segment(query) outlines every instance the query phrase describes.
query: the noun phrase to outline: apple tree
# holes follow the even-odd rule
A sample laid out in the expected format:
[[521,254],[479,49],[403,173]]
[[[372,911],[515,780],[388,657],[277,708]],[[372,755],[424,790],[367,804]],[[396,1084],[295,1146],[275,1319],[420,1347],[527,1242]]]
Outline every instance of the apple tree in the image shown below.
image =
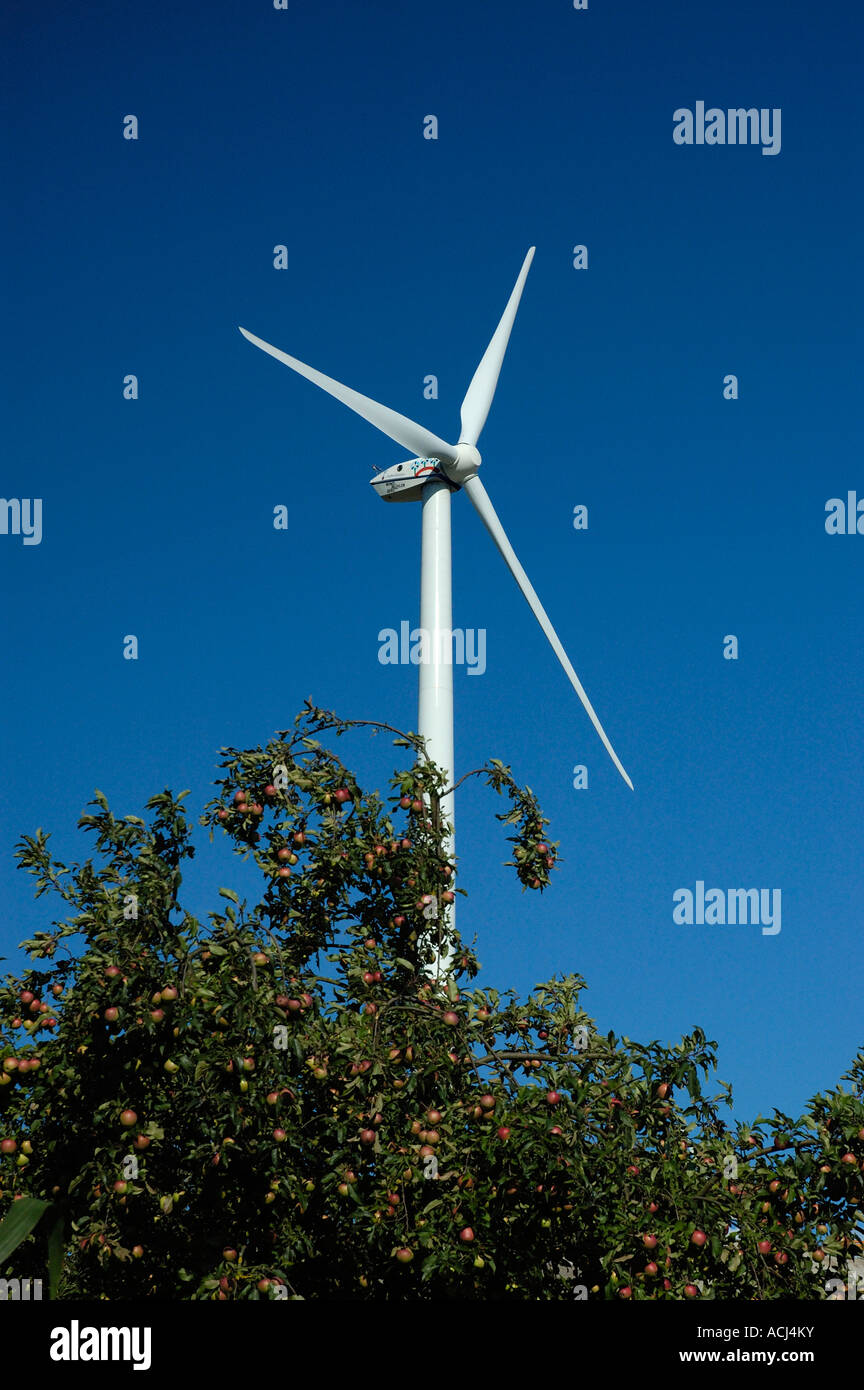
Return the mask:
[[[834,1090],[814,1097],[805,1114],[732,1123],[729,1088],[715,1080],[716,1047],[699,1028],[669,1047],[600,1032],[582,1004],[586,983],[575,973],[538,985],[525,997],[476,985],[479,963],[447,911],[458,890],[439,801],[446,784],[416,736],[391,731],[407,756],[384,794],[365,788],[319,735],[342,737],[364,727],[308,705],[293,726],[260,748],[223,750],[217,793],[202,822],[247,862],[241,874],[256,885],[250,898],[223,886],[204,922],[181,904],[182,867],[195,851],[184,795],[165,791],[147,802],[147,817],[116,817],[99,792],[79,824],[93,839],[93,857],[68,866],[55,860],[43,830],[22,838],[17,855],[41,894],[60,900],[60,915],[25,944],[31,965],[0,987],[0,1241],[3,1274],[51,1278],[59,1297],[127,1299],[819,1299],[828,1265],[840,1266],[860,1249],[864,1201],[864,1054]],[[509,835],[509,865],[527,891],[548,888],[558,855],[535,797],[494,759],[474,773],[508,803],[496,816]]]

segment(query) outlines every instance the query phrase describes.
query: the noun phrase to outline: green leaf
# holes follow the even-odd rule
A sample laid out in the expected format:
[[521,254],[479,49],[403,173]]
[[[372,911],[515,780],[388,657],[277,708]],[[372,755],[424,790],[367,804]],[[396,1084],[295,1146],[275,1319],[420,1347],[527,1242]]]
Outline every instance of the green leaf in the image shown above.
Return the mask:
[[239,897],[234,891],[226,888],[219,888],[219,895],[239,905]]
[[15,1202],[0,1225],[0,1265],[5,1261],[32,1231],[51,1204],[44,1200],[24,1197]]
[[64,1250],[63,1236],[65,1223],[62,1211],[58,1211],[50,1227],[48,1234],[49,1299],[54,1299],[58,1298],[59,1283],[62,1270]]

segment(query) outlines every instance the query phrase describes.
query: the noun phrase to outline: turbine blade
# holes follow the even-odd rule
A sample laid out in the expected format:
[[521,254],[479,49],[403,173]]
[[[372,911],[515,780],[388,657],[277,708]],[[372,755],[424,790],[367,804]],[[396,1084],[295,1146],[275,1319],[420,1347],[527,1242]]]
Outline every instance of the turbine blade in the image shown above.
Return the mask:
[[633,789],[632,782],[616,754],[586,694],[546,613],[514,552],[496,512],[480,479],[475,475],[465,482],[464,489],[476,509],[549,641],[613,762],[628,786]]
[[240,332],[252,343],[332,395],[382,432],[417,456],[438,458],[445,462],[453,462],[456,456],[453,447],[419,424],[327,376],[283,352],[240,327]]
[[461,409],[461,430],[460,441],[475,445],[484,426],[494,395],[501,367],[527,275],[536,249],[532,246],[527,253],[515,285],[497,328],[477,368],[464,398]]

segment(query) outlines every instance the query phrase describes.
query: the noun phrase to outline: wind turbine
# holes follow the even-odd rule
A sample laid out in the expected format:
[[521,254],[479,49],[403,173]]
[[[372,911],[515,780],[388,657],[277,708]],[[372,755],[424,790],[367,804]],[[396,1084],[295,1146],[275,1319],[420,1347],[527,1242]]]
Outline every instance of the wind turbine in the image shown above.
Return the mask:
[[[420,632],[426,634],[428,661],[420,661],[418,731],[425,739],[429,757],[448,773],[448,786],[453,787],[454,753],[451,582],[451,494],[463,489],[478,513],[545,634],[616,768],[630,788],[634,786],[613,748],[530,581],[515,554],[478,473],[482,461],[476,445],[489,412],[509,338],[535,248],[529,249],[501,319],[475,372],[461,406],[461,428],[457,444],[449,444],[423,426],[297,360],[241,327],[240,332],[253,344],[316,384],[416,456],[388,468],[370,481],[386,502],[420,501],[422,505]],[[453,825],[453,793],[442,799],[442,815]],[[453,858],[452,838],[447,853]]]

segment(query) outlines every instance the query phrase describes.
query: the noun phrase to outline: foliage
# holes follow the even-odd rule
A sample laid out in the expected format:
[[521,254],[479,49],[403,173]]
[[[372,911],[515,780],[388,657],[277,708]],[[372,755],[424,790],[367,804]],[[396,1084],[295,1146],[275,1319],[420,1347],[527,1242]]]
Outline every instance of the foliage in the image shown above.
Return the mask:
[[[577,974],[538,985],[526,999],[471,987],[479,964],[450,921],[454,876],[440,804],[445,782],[416,737],[392,731],[414,761],[392,779],[389,797],[365,790],[317,734],[342,736],[359,727],[310,706],[264,748],[223,750],[222,777],[202,820],[258,865],[265,884],[253,905],[222,887],[220,905],[203,925],[180,906],[181,865],[195,852],[183,798],[166,791],[147,802],[148,818],[114,816],[100,792],[79,824],[95,837],[95,857],[69,867],[54,860],[42,829],[22,840],[17,855],[41,894],[60,896],[66,916],[25,944],[33,966],[0,988],[0,1176],[0,1250],[16,1246],[3,1274],[42,1277],[63,1232],[62,1297],[422,1299],[823,1298],[824,1259],[849,1257],[860,1237],[864,1154],[864,1054],[843,1079],[851,1084],[816,1097],[800,1120],[777,1113],[750,1126],[728,1122],[729,1087],[707,1096],[716,1048],[697,1027],[675,1047],[600,1034],[581,1004],[585,983]],[[534,796],[494,760],[476,772],[511,805],[497,817],[510,830],[511,860],[523,888],[546,888],[557,852]]]

